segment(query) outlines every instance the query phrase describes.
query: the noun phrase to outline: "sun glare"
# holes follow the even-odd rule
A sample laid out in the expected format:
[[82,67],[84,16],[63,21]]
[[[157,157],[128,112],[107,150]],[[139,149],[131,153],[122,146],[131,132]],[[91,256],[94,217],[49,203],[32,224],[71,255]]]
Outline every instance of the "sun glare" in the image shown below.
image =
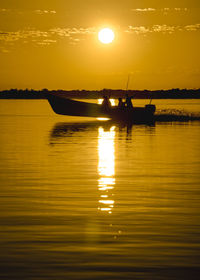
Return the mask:
[[104,44],[108,44],[112,42],[114,40],[115,36],[114,31],[109,28],[103,28],[105,29],[101,29],[98,34],[98,38],[100,42]]

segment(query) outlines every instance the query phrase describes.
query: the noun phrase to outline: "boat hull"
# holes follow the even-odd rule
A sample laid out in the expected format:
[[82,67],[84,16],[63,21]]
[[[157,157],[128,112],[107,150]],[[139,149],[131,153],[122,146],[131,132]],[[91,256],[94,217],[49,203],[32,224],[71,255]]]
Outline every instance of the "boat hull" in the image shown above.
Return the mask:
[[49,94],[47,98],[53,110],[57,114],[74,116],[93,117],[97,118],[104,117],[111,118],[111,119],[120,121],[143,122],[152,121],[154,117],[155,105],[147,105],[143,107],[138,107],[126,108],[128,107],[121,108],[114,106],[108,109],[104,109],[102,105],[85,102],[79,101],[74,100],[59,96],[53,94]]
[[47,98],[53,110],[56,114],[66,115],[75,116],[96,117],[104,117],[106,114],[101,110],[101,106],[97,104],[90,103],[78,101],[55,95],[51,94],[52,95],[49,94]]

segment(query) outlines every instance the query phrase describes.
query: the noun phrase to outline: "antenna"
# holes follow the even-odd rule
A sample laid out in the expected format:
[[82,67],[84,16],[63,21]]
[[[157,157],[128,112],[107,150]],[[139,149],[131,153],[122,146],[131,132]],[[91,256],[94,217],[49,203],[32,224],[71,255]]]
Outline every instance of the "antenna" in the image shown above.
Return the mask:
[[130,79],[130,75],[129,73],[127,81],[126,90],[127,92],[128,88]]

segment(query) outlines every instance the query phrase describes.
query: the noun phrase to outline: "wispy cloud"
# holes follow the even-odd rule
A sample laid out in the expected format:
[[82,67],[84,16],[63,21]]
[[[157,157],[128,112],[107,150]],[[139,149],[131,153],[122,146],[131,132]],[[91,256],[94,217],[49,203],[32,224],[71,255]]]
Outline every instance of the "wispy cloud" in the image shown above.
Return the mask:
[[28,14],[33,13],[39,15],[53,15],[57,13],[55,10],[39,10],[41,9],[35,10],[28,10],[12,9],[0,8],[0,13],[4,14],[8,13],[21,15],[22,14]]
[[196,31],[200,30],[200,23],[197,23],[197,24],[182,26],[177,26],[161,25],[154,25],[150,27],[140,26],[128,26],[128,29],[125,30],[126,33],[144,34],[151,33],[156,33],[171,34],[175,32],[184,31]]
[[54,35],[57,35],[61,37],[69,37],[70,35],[69,29],[70,30],[69,28],[52,28],[54,29],[50,29],[50,33]]
[[77,28],[73,27],[75,28],[54,28],[49,30],[49,31],[51,35],[56,37],[59,36],[60,38],[64,38],[67,37],[69,41],[69,43],[73,45],[77,45],[81,41],[83,40],[85,35],[92,35],[96,33],[96,29],[94,27],[82,28]]
[[54,10],[35,10],[34,12],[39,15],[52,14],[56,14],[56,11]]
[[60,35],[58,36],[65,37],[69,37],[69,36],[74,34],[78,35],[83,34],[81,35],[89,34],[87,35],[93,34],[97,31],[96,30],[94,27],[84,28],[77,28],[73,27],[75,28],[58,28],[50,29],[50,32],[53,34]]
[[128,26],[128,29],[124,31],[127,33],[144,34],[151,32],[149,28],[142,26]]
[[73,27],[75,28],[56,28],[50,29],[46,31],[32,29],[20,30],[13,32],[15,31],[10,31],[6,32],[0,31],[0,42],[4,43],[4,45],[14,43],[18,41],[21,43],[25,44],[29,43],[47,46],[48,45],[54,44],[60,39],[58,38],[62,39],[67,38],[70,44],[77,44],[82,40],[83,40],[85,35],[91,35],[96,33],[96,29],[94,27],[84,28],[79,28]]
[[197,24],[189,25],[188,25],[184,27],[186,29],[184,30],[191,31],[195,31],[200,30],[200,23]]
[[57,40],[45,39],[41,41],[38,41],[37,44],[40,45],[47,46],[53,44],[57,42]]
[[139,13],[154,12],[165,12],[163,13],[170,12],[184,12],[188,11],[188,8],[180,8],[176,7],[178,8],[162,8],[158,9],[154,8],[139,8],[131,9],[131,11]]
[[137,9],[132,9],[133,12],[153,12],[157,10],[154,8],[135,8]]
[[165,33],[173,33],[176,29],[180,28],[175,26],[159,25],[154,25],[150,27],[140,26],[129,26],[127,30],[124,31],[127,33],[144,34],[156,32],[154,33],[160,33],[158,32]]
[[47,37],[49,36],[48,32],[44,31],[36,30],[18,30],[20,31],[12,32],[13,31],[7,32],[0,32],[0,41],[4,41],[8,42],[17,41],[21,39],[36,38]]
[[175,11],[180,11],[178,12],[184,11],[188,11],[188,8],[174,8]]
[[0,13],[5,13],[11,11],[9,9],[1,8],[0,9]]
[[179,30],[180,27],[176,26],[160,25],[154,25],[151,30],[153,32],[154,32],[171,33],[169,34],[173,33],[175,30]]

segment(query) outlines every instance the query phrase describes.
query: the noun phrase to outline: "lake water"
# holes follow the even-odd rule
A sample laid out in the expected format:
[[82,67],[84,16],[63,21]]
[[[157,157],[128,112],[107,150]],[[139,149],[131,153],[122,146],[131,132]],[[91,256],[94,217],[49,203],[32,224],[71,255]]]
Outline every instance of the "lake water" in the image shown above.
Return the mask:
[[[90,119],[55,115],[46,100],[0,100],[1,143],[0,164],[0,279],[58,280],[63,279],[76,280],[89,279],[93,280],[156,279],[199,279],[200,275],[200,121],[174,122],[156,122],[153,126],[143,125],[126,126]],[[155,100],[158,111],[179,114],[198,115],[200,111],[200,100]],[[134,100],[135,104],[144,104],[145,100]]]

